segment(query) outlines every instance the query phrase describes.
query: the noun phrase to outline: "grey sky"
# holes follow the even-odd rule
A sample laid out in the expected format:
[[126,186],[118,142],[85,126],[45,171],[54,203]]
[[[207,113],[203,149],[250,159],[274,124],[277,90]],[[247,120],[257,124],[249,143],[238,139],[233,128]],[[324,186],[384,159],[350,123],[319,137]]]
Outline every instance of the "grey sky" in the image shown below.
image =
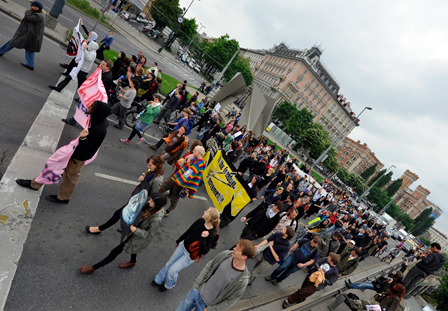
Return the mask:
[[[217,37],[226,33],[240,42],[241,48],[268,49],[284,40],[291,48],[304,49],[320,43],[325,50],[321,58],[341,84],[340,92],[351,102],[353,110],[358,113],[367,105],[374,109],[363,114],[360,126],[348,136],[366,143],[386,166],[395,165],[394,178],[399,178],[407,168],[421,177],[411,188],[420,184],[431,191],[430,199],[446,212],[437,222],[436,228],[448,235],[448,210],[445,206],[444,197],[448,168],[445,159],[448,149],[447,97],[448,69],[448,24],[445,16],[448,9],[448,1],[324,1],[212,0],[196,0],[187,14],[206,26],[203,30],[210,36]],[[181,0],[181,5],[187,7],[191,0]]]

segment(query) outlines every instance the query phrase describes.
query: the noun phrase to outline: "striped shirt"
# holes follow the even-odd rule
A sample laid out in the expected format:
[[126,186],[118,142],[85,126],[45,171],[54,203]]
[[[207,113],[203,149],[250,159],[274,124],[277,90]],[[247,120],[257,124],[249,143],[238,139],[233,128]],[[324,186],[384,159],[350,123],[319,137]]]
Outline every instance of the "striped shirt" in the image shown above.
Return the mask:
[[206,166],[206,162],[202,159],[198,159],[194,158],[194,159],[184,165],[184,167],[179,170],[172,176],[172,180],[178,185],[184,188],[188,189],[189,194],[188,195],[189,198],[193,198],[194,195],[197,191],[202,174]]

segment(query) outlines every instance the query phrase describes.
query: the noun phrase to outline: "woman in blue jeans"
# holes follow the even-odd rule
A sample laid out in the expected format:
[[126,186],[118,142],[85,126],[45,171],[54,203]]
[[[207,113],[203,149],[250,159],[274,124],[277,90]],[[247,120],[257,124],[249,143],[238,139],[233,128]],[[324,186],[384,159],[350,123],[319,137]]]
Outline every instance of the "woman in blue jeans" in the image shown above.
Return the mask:
[[401,283],[403,279],[403,275],[402,271],[398,271],[394,274],[389,274],[387,278],[381,277],[374,281],[367,281],[360,283],[351,283],[350,280],[346,281],[345,280],[345,284],[348,289],[366,289],[373,290],[379,293],[388,292],[390,288],[397,284]]
[[212,248],[220,221],[220,214],[216,208],[212,207],[205,211],[202,217],[193,223],[190,227],[176,242],[176,248],[173,254],[167,263],[160,271],[152,282],[151,286],[159,286],[159,290],[163,292],[172,288],[176,285],[178,274],[179,272],[193,263],[197,259],[199,264],[202,257],[208,253],[211,248]]

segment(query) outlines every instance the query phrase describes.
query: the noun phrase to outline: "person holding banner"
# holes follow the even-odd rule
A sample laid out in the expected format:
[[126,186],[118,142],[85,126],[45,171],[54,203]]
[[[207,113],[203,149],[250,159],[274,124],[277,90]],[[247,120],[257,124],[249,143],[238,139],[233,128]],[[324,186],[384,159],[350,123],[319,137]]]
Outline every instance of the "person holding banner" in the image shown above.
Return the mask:
[[63,81],[60,82],[57,86],[49,85],[49,88],[58,92],[61,92],[69,83],[73,79],[77,78],[78,84],[78,90],[87,78],[87,76],[91,69],[93,64],[96,57],[96,50],[98,50],[98,44],[92,40],[90,43],[83,45],[82,51],[83,55],[81,59],[76,68],[73,68]]
[[[111,109],[106,103],[99,101],[94,101],[90,105],[85,113],[90,115],[90,127],[83,130],[80,135],[79,142],[72,154],[66,165],[65,170],[63,170],[62,181],[59,194],[47,196],[47,199],[55,203],[68,204],[77,185],[81,171],[86,161],[94,158],[106,135],[108,124],[107,117],[110,113]],[[50,180],[50,184],[60,180],[60,176],[56,174],[46,165],[40,176],[32,180],[17,179],[16,183],[23,187],[38,191],[42,187],[46,179]]]
[[[161,193],[154,193],[150,195],[149,200],[135,216],[135,222],[130,227],[130,232],[118,246],[114,248],[106,258],[96,264],[89,266],[83,266],[79,268],[80,273],[85,274],[91,274],[96,270],[112,262],[117,256],[123,252],[131,255],[131,261],[118,265],[123,269],[135,267],[137,254],[141,252],[147,248],[158,228],[163,218],[163,208],[167,202],[166,196]],[[123,209],[127,207],[125,206],[116,212],[115,212],[112,218],[105,225],[109,224],[109,226],[121,219],[123,225],[128,226],[123,220],[125,215]]]

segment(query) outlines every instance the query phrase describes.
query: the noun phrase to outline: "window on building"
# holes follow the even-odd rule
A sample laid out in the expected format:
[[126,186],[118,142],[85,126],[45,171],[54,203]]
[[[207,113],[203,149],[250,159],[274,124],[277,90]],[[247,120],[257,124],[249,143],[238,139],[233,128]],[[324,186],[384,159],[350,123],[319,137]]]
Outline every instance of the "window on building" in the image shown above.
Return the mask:
[[345,151],[344,156],[348,155],[348,151]]
[[351,159],[353,161],[357,159],[357,157],[356,156],[352,156]]
[[305,69],[302,74],[305,75],[308,73],[307,69],[306,71]]
[[348,166],[352,163],[351,161],[347,161],[345,165]]

